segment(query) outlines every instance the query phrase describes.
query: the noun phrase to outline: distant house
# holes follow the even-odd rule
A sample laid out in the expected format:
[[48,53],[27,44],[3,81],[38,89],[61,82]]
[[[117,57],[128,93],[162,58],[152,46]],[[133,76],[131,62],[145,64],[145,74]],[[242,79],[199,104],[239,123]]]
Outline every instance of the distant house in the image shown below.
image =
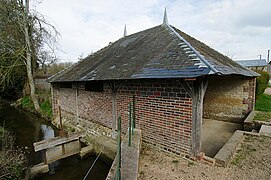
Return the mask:
[[268,64],[265,59],[256,59],[254,60],[237,60],[236,62],[245,67],[251,70],[256,71],[266,71],[267,73],[268,69]]
[[121,116],[123,121],[122,128],[125,134],[128,124],[128,103],[135,101],[136,126],[142,130],[143,142],[150,144],[162,149],[179,154],[187,154],[195,156],[201,151],[201,141],[202,117],[226,121],[242,122],[253,109],[255,101],[255,78],[258,74],[240,65],[229,58],[169,24],[165,16],[163,24],[119,39],[60,73],[53,76],[48,80],[51,84],[52,90],[52,98],[53,114],[56,119],[58,115],[58,105],[61,106],[62,115],[71,126],[83,129],[90,133],[107,136],[116,130],[117,117]]

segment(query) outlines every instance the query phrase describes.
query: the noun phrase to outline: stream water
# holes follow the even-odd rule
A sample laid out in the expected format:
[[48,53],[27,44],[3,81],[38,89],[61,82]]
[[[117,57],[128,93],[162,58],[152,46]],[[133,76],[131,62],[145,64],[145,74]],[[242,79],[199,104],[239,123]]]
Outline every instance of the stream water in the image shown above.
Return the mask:
[[[24,150],[26,154],[29,166],[42,162],[43,158],[41,153],[35,153],[33,147],[33,143],[38,141],[52,137],[58,135],[58,131],[52,124],[36,115],[12,107],[5,103],[0,103],[0,125],[8,129],[14,133],[16,137],[15,145]],[[91,157],[84,159],[79,159],[76,155],[54,162],[53,165],[53,172],[52,170],[49,176],[49,173],[42,175],[36,179],[49,180],[77,180],[83,179],[86,173],[91,166],[94,161],[96,157]],[[102,180],[105,179],[110,168],[110,165],[98,159],[90,173],[88,179]]]

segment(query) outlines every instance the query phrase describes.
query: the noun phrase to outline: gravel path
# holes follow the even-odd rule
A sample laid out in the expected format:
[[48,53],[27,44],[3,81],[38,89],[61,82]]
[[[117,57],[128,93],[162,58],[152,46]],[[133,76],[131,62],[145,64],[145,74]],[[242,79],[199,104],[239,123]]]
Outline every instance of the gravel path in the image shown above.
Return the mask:
[[265,137],[254,137],[248,136],[240,145],[240,150],[237,152],[233,161],[236,165],[232,164],[227,168],[217,167],[213,167],[202,163],[196,162],[190,162],[184,159],[176,157],[170,156],[163,152],[159,152],[153,149],[147,147],[143,147],[140,158],[139,169],[140,174],[138,178],[142,180],[155,179],[172,180],[181,179],[185,180],[189,179],[202,180],[208,179],[217,180],[231,179],[244,180],[254,179],[259,180],[271,180],[271,138]]

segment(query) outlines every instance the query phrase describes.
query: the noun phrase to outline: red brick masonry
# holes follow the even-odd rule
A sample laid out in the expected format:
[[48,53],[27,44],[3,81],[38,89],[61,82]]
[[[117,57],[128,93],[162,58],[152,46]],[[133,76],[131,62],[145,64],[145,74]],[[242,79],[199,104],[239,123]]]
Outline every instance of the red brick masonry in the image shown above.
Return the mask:
[[[117,92],[117,114],[122,117],[123,131],[126,132],[128,125],[128,103],[132,101],[134,95],[136,100],[136,125],[142,129],[143,141],[151,144],[168,151],[171,151],[178,154],[182,153],[189,154],[191,150],[191,138],[192,116],[192,100],[183,88],[179,79],[171,79],[159,80],[151,79],[149,80],[130,80],[122,81]],[[59,84],[53,84],[52,92],[53,96],[53,107],[54,115],[57,116],[57,100],[60,99],[61,108],[64,113],[63,114],[65,117],[65,112],[76,116],[78,110],[79,117],[112,128],[112,92],[107,82],[104,82],[104,92],[92,92],[84,90],[84,83],[78,84],[78,89],[77,104],[76,101],[76,85],[73,84],[73,88],[59,88]]]

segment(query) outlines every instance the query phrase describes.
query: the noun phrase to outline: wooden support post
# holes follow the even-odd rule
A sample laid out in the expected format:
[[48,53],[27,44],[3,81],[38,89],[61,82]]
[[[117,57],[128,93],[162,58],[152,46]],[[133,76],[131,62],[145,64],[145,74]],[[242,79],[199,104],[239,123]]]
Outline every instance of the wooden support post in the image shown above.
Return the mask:
[[119,84],[120,86],[121,82],[119,83],[117,83],[114,81],[109,83],[109,87],[111,88],[112,94],[112,129],[116,131],[117,129],[117,103],[116,100],[117,102],[116,98],[117,99],[116,95],[117,97],[117,92],[119,88]]
[[58,99],[58,108],[59,114],[60,128],[60,136],[64,136],[64,133],[62,121],[61,109],[60,102]]
[[42,153],[44,157],[44,163],[47,164],[47,163],[46,150],[43,150]]
[[192,146],[191,148],[192,154],[195,158],[200,152],[201,146],[201,130],[202,126],[203,106],[203,99],[207,88],[208,82],[205,78],[201,78],[194,81],[193,81],[192,100]]
[[76,91],[75,95],[76,99],[76,118],[78,125],[79,123],[79,109],[78,100],[79,90],[78,83],[76,83]]

